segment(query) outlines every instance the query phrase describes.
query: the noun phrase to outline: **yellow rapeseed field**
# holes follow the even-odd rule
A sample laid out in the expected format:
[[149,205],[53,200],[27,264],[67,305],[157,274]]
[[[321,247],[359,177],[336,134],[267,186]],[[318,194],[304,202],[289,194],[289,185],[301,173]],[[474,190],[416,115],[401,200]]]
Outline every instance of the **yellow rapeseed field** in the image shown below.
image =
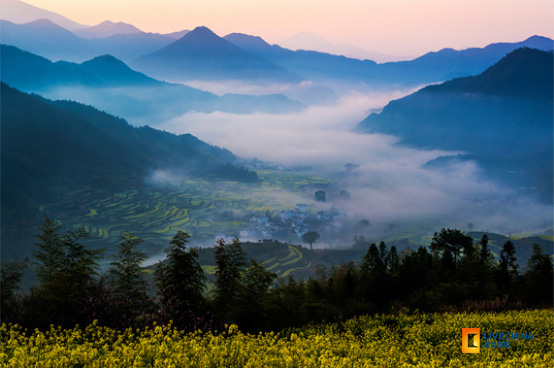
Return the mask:
[[[52,327],[49,332],[24,331],[16,325],[3,325],[0,329],[1,348],[0,363],[2,367],[176,367],[447,367],[553,367],[553,310],[534,310],[496,313],[458,313],[366,316],[352,319],[340,324],[323,324],[288,330],[278,333],[242,334],[234,324],[222,332],[205,332],[184,333],[170,326],[155,326],[142,330],[119,332],[93,324],[83,329],[64,330]],[[532,333],[534,339],[511,340],[509,348],[482,348],[480,354],[461,354],[462,328],[479,328],[485,332]]]

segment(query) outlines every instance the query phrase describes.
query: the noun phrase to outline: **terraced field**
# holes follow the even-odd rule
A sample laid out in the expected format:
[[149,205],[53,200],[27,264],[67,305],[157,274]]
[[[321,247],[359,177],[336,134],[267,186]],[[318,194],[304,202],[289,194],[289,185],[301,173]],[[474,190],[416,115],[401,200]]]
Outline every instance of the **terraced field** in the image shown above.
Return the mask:
[[[315,252],[294,245],[279,243],[244,243],[243,246],[247,258],[253,258],[257,261],[262,263],[266,269],[274,273],[281,278],[285,278],[291,275],[296,278],[313,273],[316,263],[319,264],[314,258]],[[200,249],[200,262],[209,279],[215,274],[215,259],[213,255],[213,249]]]
[[278,213],[282,210],[294,208],[297,203],[309,203],[314,195],[305,189],[311,185],[328,184],[326,179],[279,171],[264,170],[257,172],[261,182],[257,184],[247,184],[225,181],[209,182],[201,180],[187,180],[179,184],[158,188],[136,188],[110,195],[90,189],[75,193],[64,202],[43,206],[41,210],[67,227],[83,226],[90,234],[92,243],[96,246],[111,249],[118,243],[121,232],[130,231],[145,240],[146,251],[150,254],[159,253],[179,229],[192,234],[195,244],[204,245],[214,244],[216,235],[238,236],[240,231],[246,227],[249,214],[267,212]]

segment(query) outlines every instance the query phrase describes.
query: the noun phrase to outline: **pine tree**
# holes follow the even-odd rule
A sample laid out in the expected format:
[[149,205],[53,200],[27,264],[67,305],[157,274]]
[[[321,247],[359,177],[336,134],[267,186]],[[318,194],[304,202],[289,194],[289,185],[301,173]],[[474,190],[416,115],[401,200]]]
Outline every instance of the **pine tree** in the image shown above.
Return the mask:
[[179,230],[170,242],[170,246],[165,251],[167,255],[165,263],[161,262],[157,267],[155,275],[159,290],[160,302],[163,316],[167,319],[173,319],[174,323],[182,328],[190,328],[187,323],[193,319],[203,317],[205,303],[205,299],[203,295],[205,276],[203,271],[198,261],[198,248],[186,248],[186,244],[191,235],[183,231]]
[[246,259],[239,240],[236,237],[231,244],[226,244],[223,239],[218,240],[215,250],[216,269],[215,274],[216,278],[214,291],[216,308],[218,313],[225,322],[235,322],[235,311],[238,299],[239,292],[241,285],[242,272],[246,265]]
[[143,270],[141,266],[148,256],[137,248],[143,241],[132,233],[126,232],[121,235],[121,241],[118,246],[118,252],[111,263],[110,273],[113,277],[113,283],[116,302],[119,305],[120,319],[127,323],[127,327],[135,324],[137,318],[150,312],[151,303],[147,294],[147,288],[143,276]]

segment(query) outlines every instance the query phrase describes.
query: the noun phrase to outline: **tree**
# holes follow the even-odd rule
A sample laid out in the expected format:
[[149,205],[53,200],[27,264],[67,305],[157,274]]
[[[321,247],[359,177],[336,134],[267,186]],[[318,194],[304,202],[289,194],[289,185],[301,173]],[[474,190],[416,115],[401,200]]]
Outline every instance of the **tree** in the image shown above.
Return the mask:
[[137,249],[142,240],[130,232],[126,232],[121,235],[121,241],[118,246],[119,250],[111,264],[110,272],[114,277],[113,282],[116,300],[121,307],[122,314],[119,319],[123,320],[128,326],[134,324],[136,318],[145,313],[149,310],[149,299],[147,293],[147,289],[143,277],[142,263],[147,259],[147,255],[143,252]]
[[26,259],[22,261],[13,261],[3,264],[0,271],[0,323],[16,322],[19,316],[20,306],[20,299],[16,292],[19,283],[26,267],[27,267],[28,260]]
[[308,243],[310,245],[310,249],[313,249],[313,243],[315,243],[320,237],[319,233],[318,233],[314,231],[309,231],[302,235],[302,240],[304,243]]
[[443,229],[439,233],[435,232],[434,236],[430,245],[431,250],[435,252],[450,252],[454,257],[454,264],[457,265],[459,257],[462,251],[466,252],[471,251],[472,243],[473,242],[472,238],[466,235],[462,232],[456,229]]
[[60,225],[58,225],[47,216],[46,217],[40,228],[40,234],[35,237],[39,240],[34,244],[40,249],[34,252],[34,255],[37,261],[33,263],[39,279],[43,285],[52,281],[52,279],[61,273],[64,261],[65,252],[61,234],[59,233]]
[[231,244],[226,244],[223,239],[218,240],[215,249],[216,270],[215,273],[216,278],[214,291],[215,295],[215,304],[220,317],[228,323],[235,322],[237,303],[241,284],[242,272],[246,264],[246,259],[239,240],[236,237]]
[[326,200],[326,192],[322,190],[319,190],[314,193],[314,197],[316,201],[325,202]]
[[481,248],[480,249],[480,259],[482,263],[483,264],[488,265],[491,259],[491,253],[488,247],[488,242],[489,240],[487,234],[483,234],[483,235],[480,241]]
[[270,287],[277,278],[277,275],[265,269],[262,264],[258,263],[254,259],[250,259],[250,265],[243,271],[241,279],[241,284],[239,292],[239,299],[237,315],[237,321],[242,331],[257,332],[265,328],[269,328],[267,321],[269,318],[268,312],[270,308],[269,291]]
[[[89,237],[89,234],[82,229],[70,231],[62,236],[59,232],[60,226],[51,221],[47,216],[40,229],[40,234],[36,236],[38,240],[35,245],[40,249],[35,254],[36,261],[34,265],[41,284],[31,297],[32,301],[26,304],[31,307],[28,312],[36,317],[41,314],[48,314],[50,319],[49,323],[53,323],[68,327],[77,323],[89,323],[91,318],[87,315],[89,294],[95,285],[95,278],[99,266],[97,262],[105,250],[101,249],[90,250],[84,247],[80,241]],[[36,324],[44,325],[45,321],[37,319]]]
[[514,282],[518,276],[518,268],[515,245],[510,241],[506,241],[500,253],[500,260],[495,273],[495,277],[498,288],[501,294],[508,294],[513,292],[513,288]]
[[526,288],[526,300],[536,306],[552,306],[553,300],[553,292],[554,286],[553,282],[554,276],[553,264],[551,256],[545,254],[540,246],[536,244],[533,244],[533,252],[528,262],[528,270],[524,276]]
[[188,324],[194,317],[198,317],[203,313],[205,302],[203,295],[205,276],[203,271],[198,261],[198,248],[186,248],[186,244],[191,236],[180,229],[170,242],[170,246],[164,251],[167,255],[166,261],[159,264],[156,270],[155,275],[159,290],[160,301],[163,316],[167,319],[172,319],[176,325],[182,328],[189,328]]

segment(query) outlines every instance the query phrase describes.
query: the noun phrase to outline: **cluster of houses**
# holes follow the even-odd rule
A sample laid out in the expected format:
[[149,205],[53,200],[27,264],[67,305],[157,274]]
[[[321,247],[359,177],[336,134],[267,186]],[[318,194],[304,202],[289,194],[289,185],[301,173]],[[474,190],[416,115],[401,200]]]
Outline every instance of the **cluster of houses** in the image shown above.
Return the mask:
[[[343,215],[336,210],[332,210],[328,213],[320,211],[308,221],[308,206],[305,204],[297,204],[295,208],[281,211],[279,215],[263,214],[254,214],[250,216],[247,228],[240,231],[238,239],[255,241],[263,239],[276,239],[284,241],[298,241],[306,233],[311,230],[331,232],[336,232],[342,230],[343,226]],[[223,238],[227,242],[232,241],[232,237],[226,236],[222,234],[217,234],[216,240]]]

